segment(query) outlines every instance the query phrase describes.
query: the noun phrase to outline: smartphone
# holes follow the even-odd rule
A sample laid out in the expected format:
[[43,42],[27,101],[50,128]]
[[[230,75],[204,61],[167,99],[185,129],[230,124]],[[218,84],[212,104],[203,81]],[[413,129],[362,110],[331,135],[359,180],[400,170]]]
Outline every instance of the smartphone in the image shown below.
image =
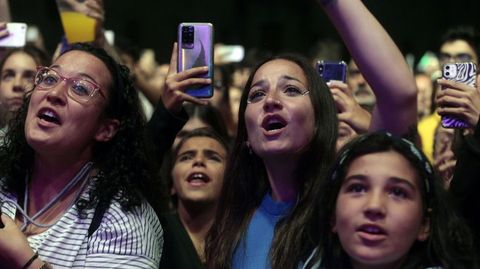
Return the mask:
[[[208,73],[204,74],[201,78],[209,78],[213,80],[213,36],[214,32],[212,23],[180,23],[178,27],[178,64],[177,71],[179,72],[196,67],[205,66],[209,67]],[[186,93],[198,98],[209,98],[213,96],[213,84],[207,85],[200,85],[187,89]]]
[[[456,63],[446,64],[442,67],[442,77],[447,80],[451,80],[465,84],[475,87],[476,85],[476,75],[477,75],[475,63],[471,62],[464,62],[460,63]],[[447,115],[442,117],[441,121],[441,125],[445,128],[469,128],[474,127],[469,125],[466,121]]]
[[345,83],[346,82],[347,66],[345,62],[343,61],[336,62],[319,60],[321,61],[317,61],[316,68],[318,73],[323,79],[326,82],[333,80],[341,81]]
[[7,23],[6,28],[9,34],[9,35],[5,37],[0,39],[0,47],[22,47],[25,45],[26,41],[26,37],[27,27],[26,23],[23,23],[13,22],[11,23]]

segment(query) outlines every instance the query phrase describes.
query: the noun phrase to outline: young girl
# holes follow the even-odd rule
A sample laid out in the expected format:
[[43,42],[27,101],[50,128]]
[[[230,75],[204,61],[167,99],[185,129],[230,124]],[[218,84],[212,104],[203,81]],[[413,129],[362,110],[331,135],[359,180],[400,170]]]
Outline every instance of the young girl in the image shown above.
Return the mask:
[[435,177],[432,167],[425,157],[411,142],[384,132],[378,132],[369,135],[361,136],[345,146],[338,157],[332,173],[326,184],[324,197],[319,200],[321,242],[305,268],[425,268],[433,266],[440,266],[444,268],[476,268],[473,258],[470,232],[456,214],[448,200],[440,180]]

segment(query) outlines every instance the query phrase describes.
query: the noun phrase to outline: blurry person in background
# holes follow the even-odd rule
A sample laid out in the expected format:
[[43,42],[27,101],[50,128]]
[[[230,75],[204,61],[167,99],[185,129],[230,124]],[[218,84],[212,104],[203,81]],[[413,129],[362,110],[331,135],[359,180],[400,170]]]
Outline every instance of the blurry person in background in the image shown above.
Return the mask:
[[358,67],[352,58],[348,64],[347,84],[349,88],[350,88],[357,103],[368,111],[372,112],[374,106],[376,102],[375,94],[374,94],[372,89],[360,71]]
[[227,130],[230,137],[234,137],[236,129],[236,124],[233,118],[232,111],[230,103],[230,98],[229,91],[232,80],[229,67],[225,65],[214,65],[214,73],[213,84],[214,92],[213,96],[209,100],[210,104],[214,107],[220,112]]
[[22,48],[10,49],[3,59],[0,60],[0,111],[2,112],[0,120],[2,129],[6,127],[7,123],[15,114],[24,102],[25,93],[33,89],[34,78],[37,71],[37,66],[45,66],[49,65],[49,58],[44,52],[37,48],[29,45]]
[[[466,25],[460,25],[448,29],[441,38],[438,52],[438,56],[440,67],[447,63],[462,62],[472,61],[478,65],[480,37],[478,33],[474,27]],[[440,124],[441,117],[435,112],[421,120],[418,125],[418,130],[422,144],[422,150],[433,163],[438,163],[433,158],[434,138],[435,132]],[[436,95],[438,95],[442,90],[437,88]]]
[[421,119],[428,116],[432,113],[432,103],[433,87],[433,83],[431,79],[427,74],[423,73],[418,73],[415,75],[415,79],[418,91],[417,100],[417,108],[418,118]]

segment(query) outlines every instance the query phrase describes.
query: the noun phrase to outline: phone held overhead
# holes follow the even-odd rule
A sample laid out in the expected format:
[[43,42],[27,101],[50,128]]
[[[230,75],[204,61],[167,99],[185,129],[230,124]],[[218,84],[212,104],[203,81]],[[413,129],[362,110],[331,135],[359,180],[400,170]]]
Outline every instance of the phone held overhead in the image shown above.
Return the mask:
[[[476,64],[472,62],[462,62],[460,63],[453,63],[445,64],[442,68],[442,75],[443,79],[449,80],[465,84],[474,87],[476,86],[476,79],[477,73],[476,68]],[[442,115],[441,124],[444,128],[471,128],[470,124],[466,121],[458,118],[447,115],[443,116]]]
[[[181,23],[178,27],[178,73],[195,67],[208,66],[208,72],[203,75],[202,78],[209,78],[213,80],[213,47],[214,41],[213,36],[214,32],[212,23]],[[210,83],[209,85],[198,85],[187,90],[186,93],[198,98],[209,98],[213,96],[213,87]]]

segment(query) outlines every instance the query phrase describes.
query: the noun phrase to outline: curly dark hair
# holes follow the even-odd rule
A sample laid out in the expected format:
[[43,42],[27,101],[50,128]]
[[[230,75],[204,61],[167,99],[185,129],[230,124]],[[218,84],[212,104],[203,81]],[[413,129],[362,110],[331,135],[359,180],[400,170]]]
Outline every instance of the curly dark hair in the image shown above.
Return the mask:
[[[84,209],[92,208],[98,204],[103,207],[107,207],[113,199],[118,201],[124,210],[128,211],[139,205],[144,196],[155,208],[154,198],[155,194],[154,171],[153,164],[147,150],[147,141],[145,137],[145,131],[146,120],[141,108],[137,93],[129,77],[129,70],[124,66],[120,65],[102,49],[87,44],[79,43],[74,45],[61,55],[73,50],[77,50],[86,52],[101,60],[109,70],[113,81],[109,93],[108,102],[103,112],[105,117],[117,119],[120,123],[116,134],[109,142],[97,142],[94,146],[92,156],[93,165],[99,172],[93,180],[92,187],[89,191],[89,200],[79,199],[76,204],[81,214]],[[23,179],[32,168],[34,157],[34,151],[28,144],[25,137],[24,128],[31,94],[27,94],[23,105],[14,119],[10,122],[9,129],[0,148],[0,168],[6,183],[2,188],[17,193],[21,193],[25,187]]]

